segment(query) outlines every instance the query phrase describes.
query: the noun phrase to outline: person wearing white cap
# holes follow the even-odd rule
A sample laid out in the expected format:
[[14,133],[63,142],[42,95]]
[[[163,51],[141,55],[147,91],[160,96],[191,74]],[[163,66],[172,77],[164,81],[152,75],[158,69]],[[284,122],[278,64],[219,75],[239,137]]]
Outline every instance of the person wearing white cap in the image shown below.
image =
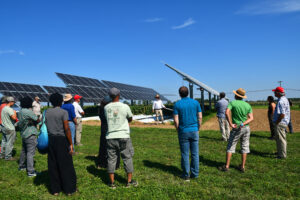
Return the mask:
[[32,104],[32,109],[35,115],[37,116],[41,116],[41,108],[40,99],[37,95],[34,99],[34,100]]
[[17,120],[16,111],[11,108],[15,103],[15,101],[13,97],[10,96],[6,98],[7,104],[2,110],[1,114],[2,126],[2,130],[3,134],[1,148],[2,146],[1,153],[1,158],[3,158],[7,161],[15,160],[12,156],[12,151],[13,149],[16,136],[16,133],[14,124]]
[[159,115],[161,118],[162,123],[164,123],[164,119],[162,109],[165,108],[165,107],[161,99],[160,98],[159,94],[156,94],[155,99],[157,100],[154,100],[152,108],[152,112],[155,112],[156,116],[156,120],[158,123],[159,119]]

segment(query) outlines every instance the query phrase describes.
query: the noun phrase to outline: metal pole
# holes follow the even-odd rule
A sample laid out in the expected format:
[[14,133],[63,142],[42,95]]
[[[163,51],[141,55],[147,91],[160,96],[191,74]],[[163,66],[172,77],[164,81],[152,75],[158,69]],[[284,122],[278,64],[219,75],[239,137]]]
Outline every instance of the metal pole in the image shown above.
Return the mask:
[[212,106],[211,101],[212,103],[211,95],[210,91],[209,93],[209,110],[212,110]]
[[193,83],[189,82],[190,98],[194,99],[193,98]]
[[202,112],[204,112],[204,90],[201,86],[200,88],[201,94],[201,102]]
[[215,109],[216,101],[216,95],[214,95],[214,107]]

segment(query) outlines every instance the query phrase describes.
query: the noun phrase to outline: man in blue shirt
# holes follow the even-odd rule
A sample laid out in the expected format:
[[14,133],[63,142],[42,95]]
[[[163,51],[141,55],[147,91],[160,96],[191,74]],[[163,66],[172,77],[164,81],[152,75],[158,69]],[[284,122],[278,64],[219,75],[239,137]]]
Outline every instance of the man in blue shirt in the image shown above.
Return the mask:
[[227,141],[229,137],[230,131],[229,123],[228,122],[226,118],[225,113],[226,110],[228,105],[228,101],[225,98],[225,94],[226,93],[222,92],[220,94],[220,100],[216,103],[215,107],[217,111],[217,115],[219,124],[220,130],[222,134],[223,141]]
[[[202,120],[202,113],[200,105],[197,101],[187,97],[189,92],[187,87],[183,86],[179,88],[179,94],[182,99],[175,103],[174,108],[173,114],[175,127],[178,133],[179,142],[180,146],[181,154],[181,166],[183,170],[182,178],[186,181],[190,181],[190,178],[197,178],[199,173],[199,149],[198,145],[199,137],[199,131],[201,126]],[[189,150],[191,150],[191,168],[189,162]]]

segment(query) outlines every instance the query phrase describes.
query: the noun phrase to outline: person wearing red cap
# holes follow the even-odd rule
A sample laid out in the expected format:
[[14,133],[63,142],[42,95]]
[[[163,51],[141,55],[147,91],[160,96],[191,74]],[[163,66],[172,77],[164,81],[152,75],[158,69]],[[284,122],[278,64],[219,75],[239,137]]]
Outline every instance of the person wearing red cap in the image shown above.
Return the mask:
[[276,87],[278,88],[272,90],[277,98],[278,98],[278,102],[277,102],[273,118],[273,122],[275,125],[275,138],[277,146],[277,158],[279,159],[286,158],[287,154],[286,147],[287,149],[286,133],[286,129],[290,121],[290,107],[288,99],[285,97],[285,93],[284,88],[280,87]]
[[79,103],[80,103],[80,101],[82,97],[83,96],[77,95],[74,96],[74,101],[73,105],[75,109],[76,118],[77,122],[76,129],[76,135],[75,144],[79,146],[82,146],[81,141],[82,125],[82,115],[83,117],[85,113],[84,112],[82,108]]

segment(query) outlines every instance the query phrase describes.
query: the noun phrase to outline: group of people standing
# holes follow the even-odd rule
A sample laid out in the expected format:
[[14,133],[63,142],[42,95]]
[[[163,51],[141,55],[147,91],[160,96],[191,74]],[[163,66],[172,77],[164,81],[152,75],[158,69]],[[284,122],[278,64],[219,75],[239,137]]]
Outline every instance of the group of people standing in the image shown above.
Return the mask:
[[[251,106],[247,102],[241,101],[246,98],[246,91],[241,88],[239,90],[233,91],[235,95],[235,100],[229,103],[225,98],[225,93],[223,92],[220,93],[220,99],[215,106],[217,111],[217,115],[221,133],[224,141],[228,141],[227,147],[226,160],[226,164],[219,169],[223,171],[228,171],[232,154],[235,152],[235,148],[239,139],[241,142],[241,146],[242,162],[239,168],[241,172],[245,172],[245,166],[247,154],[250,153],[249,143],[250,135],[250,129],[249,124],[253,119],[253,115]],[[276,139],[277,153],[277,158],[282,159],[287,157],[287,144],[286,137],[287,127],[291,126],[290,113],[290,104],[288,100],[285,96],[284,88],[278,87],[273,90],[274,94],[278,99],[277,104],[275,103],[273,95],[268,97],[269,104],[268,113],[269,125],[270,123],[271,139]],[[291,133],[293,128],[290,128]],[[230,132],[230,127],[232,129]]]
[[[42,119],[47,126],[49,143],[48,150],[48,170],[50,181],[50,190],[53,195],[57,195],[62,191],[70,195],[77,191],[76,182],[76,174],[73,163],[74,145],[81,145],[82,117],[84,113],[80,105],[81,96],[68,94],[64,96],[58,93],[53,93],[49,99],[52,105],[41,115],[38,96],[34,101],[29,97],[22,98],[20,102],[22,108],[17,116],[16,112],[11,108],[15,102],[14,97],[3,97],[0,109],[0,130],[3,134],[0,157],[8,161],[13,160],[12,151],[16,135],[15,122],[20,129],[22,140],[22,150],[19,163],[19,170],[26,170],[29,176],[36,176],[38,172],[34,170],[33,162],[38,132],[37,126]],[[101,132],[99,152],[99,167],[107,168],[111,188],[116,188],[114,177],[115,171],[119,166],[121,156],[127,176],[127,182],[126,187],[137,186],[138,182],[132,178],[134,169],[133,164],[134,149],[131,141],[129,124],[133,116],[129,106],[120,101],[120,90],[116,88],[111,88],[108,95],[102,100],[99,110],[99,116],[101,120]],[[240,139],[242,160],[239,170],[244,173],[247,155],[250,151],[250,129],[249,124],[254,120],[251,106],[242,99],[247,98],[245,89],[240,88],[234,92],[236,100],[229,102],[225,99],[225,93],[220,93],[220,99],[216,105],[218,120],[223,140],[227,141],[226,164],[218,169],[225,172],[229,170],[232,155],[235,151],[237,143]],[[178,89],[181,100],[175,103],[173,111],[174,124],[177,131],[181,154],[182,179],[188,181],[199,176],[199,133],[202,123],[202,112],[199,102],[188,97],[189,91],[187,87],[183,86]],[[286,158],[286,129],[290,121],[290,105],[281,86],[273,90],[278,100],[276,105],[270,103],[270,107],[273,111],[269,113],[272,123],[271,132],[276,141],[278,158]],[[161,115],[160,111],[164,106],[157,95],[157,100],[153,107],[153,111],[157,111],[156,116]],[[191,163],[189,158],[191,152]]]

